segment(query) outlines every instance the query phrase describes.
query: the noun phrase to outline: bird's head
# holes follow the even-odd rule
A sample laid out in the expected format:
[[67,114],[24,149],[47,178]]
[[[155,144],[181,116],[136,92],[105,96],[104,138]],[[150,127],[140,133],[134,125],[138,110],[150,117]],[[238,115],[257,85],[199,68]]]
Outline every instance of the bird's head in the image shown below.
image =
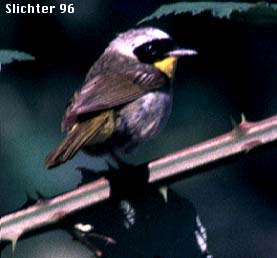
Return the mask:
[[189,56],[197,54],[196,50],[187,49],[183,49],[178,47],[170,36],[165,32],[159,29],[151,27],[145,27],[147,28],[132,29],[118,35],[110,44],[106,51],[115,51],[120,54],[137,61],[143,63],[150,64],[154,66],[170,78],[173,76],[176,64],[177,58],[184,56]]

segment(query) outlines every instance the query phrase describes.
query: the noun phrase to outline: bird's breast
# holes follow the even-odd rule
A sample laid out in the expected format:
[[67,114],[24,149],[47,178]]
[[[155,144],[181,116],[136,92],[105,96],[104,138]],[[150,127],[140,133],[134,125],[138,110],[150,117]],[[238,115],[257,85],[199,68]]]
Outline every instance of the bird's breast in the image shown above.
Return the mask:
[[171,112],[172,100],[172,95],[170,91],[155,91],[147,93],[141,97],[125,106],[119,111],[118,116],[116,123],[116,130],[118,135],[125,139],[122,143],[124,142],[124,146],[127,148],[134,146],[141,142],[150,138],[160,131],[163,128],[167,121]]

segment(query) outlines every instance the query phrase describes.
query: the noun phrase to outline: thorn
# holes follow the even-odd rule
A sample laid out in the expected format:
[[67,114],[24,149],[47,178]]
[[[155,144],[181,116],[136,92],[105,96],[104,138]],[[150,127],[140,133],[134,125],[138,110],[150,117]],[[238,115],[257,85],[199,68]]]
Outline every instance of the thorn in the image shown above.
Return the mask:
[[233,124],[233,129],[238,137],[244,135],[246,132],[247,134],[248,124],[247,120],[246,118],[244,114],[245,113],[241,113],[241,122],[239,123],[237,123],[233,117],[229,118],[231,119],[232,126]]
[[168,187],[167,186],[163,186],[159,188],[159,192],[160,192],[166,204],[168,201]]
[[12,243],[12,253],[14,254],[16,246],[19,236],[14,237],[11,241]]
[[36,190],[36,195],[38,199],[38,200],[43,201],[43,200],[47,200],[47,198],[38,190]]
[[19,208],[22,209],[26,208],[36,203],[38,201],[32,197],[29,192],[26,192],[26,200],[22,206]]
[[239,125],[231,115],[230,119],[232,126],[234,129],[234,130],[238,130],[239,129]]
[[244,113],[241,113],[241,123],[243,123],[247,122],[247,120]]

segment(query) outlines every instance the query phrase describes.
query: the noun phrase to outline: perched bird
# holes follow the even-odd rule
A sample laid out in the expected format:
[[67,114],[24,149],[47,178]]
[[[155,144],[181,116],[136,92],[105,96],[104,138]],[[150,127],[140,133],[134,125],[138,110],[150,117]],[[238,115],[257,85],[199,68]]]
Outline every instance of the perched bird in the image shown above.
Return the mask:
[[172,100],[172,92],[171,81],[174,75],[177,59],[183,56],[195,55],[197,51],[178,48],[171,37],[162,30],[151,27],[132,29],[118,35],[109,45],[88,72],[83,85],[74,95],[69,104],[62,121],[62,131],[68,133],[63,141],[46,159],[46,168],[52,168],[71,159],[81,149],[90,154],[95,155],[109,151],[114,152],[118,150],[128,152],[141,143],[158,133],[165,124],[171,112]]

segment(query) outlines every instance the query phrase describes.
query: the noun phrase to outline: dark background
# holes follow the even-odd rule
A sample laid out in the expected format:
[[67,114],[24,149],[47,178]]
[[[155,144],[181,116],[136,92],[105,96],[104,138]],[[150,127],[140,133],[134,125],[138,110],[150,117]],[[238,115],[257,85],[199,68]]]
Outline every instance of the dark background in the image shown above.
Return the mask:
[[[136,22],[167,1],[110,1],[106,0],[58,1],[20,1],[16,3],[40,3],[45,5],[65,3],[74,3],[76,14],[61,14],[57,12],[51,15],[20,15],[4,14],[6,0],[0,4],[0,49],[14,49],[24,51],[35,56],[36,61],[30,62],[14,63],[3,67],[0,76],[1,153],[0,196],[0,214],[3,215],[17,209],[26,201],[27,195],[37,199],[38,192],[47,197],[76,188],[81,176],[75,169],[78,165],[100,169],[106,166],[102,159],[90,158],[81,153],[73,160],[56,169],[47,172],[44,166],[44,157],[61,141],[60,123],[67,101],[81,84],[89,68],[117,33],[135,26]],[[128,158],[137,163],[167,154],[226,132],[232,129],[230,116],[239,121],[242,112],[248,120],[255,121],[277,114],[277,93],[276,89],[277,75],[277,28],[272,26],[260,27],[209,18],[208,13],[196,18],[186,16],[170,17],[151,23],[169,32],[181,46],[197,49],[200,54],[196,57],[180,60],[175,81],[175,101],[172,115],[167,127],[159,136],[142,146]],[[176,192],[190,200],[195,206],[203,222],[207,228],[209,249],[217,257],[259,257],[268,258],[277,257],[277,187],[276,143],[259,150],[251,151],[216,167],[209,168],[206,173],[182,180],[171,186]],[[52,257],[89,257],[89,251],[78,243],[71,241],[71,237],[61,230],[56,230],[18,242],[14,257],[28,258],[33,257],[45,258]],[[3,251],[3,258],[11,257],[11,246]]]

